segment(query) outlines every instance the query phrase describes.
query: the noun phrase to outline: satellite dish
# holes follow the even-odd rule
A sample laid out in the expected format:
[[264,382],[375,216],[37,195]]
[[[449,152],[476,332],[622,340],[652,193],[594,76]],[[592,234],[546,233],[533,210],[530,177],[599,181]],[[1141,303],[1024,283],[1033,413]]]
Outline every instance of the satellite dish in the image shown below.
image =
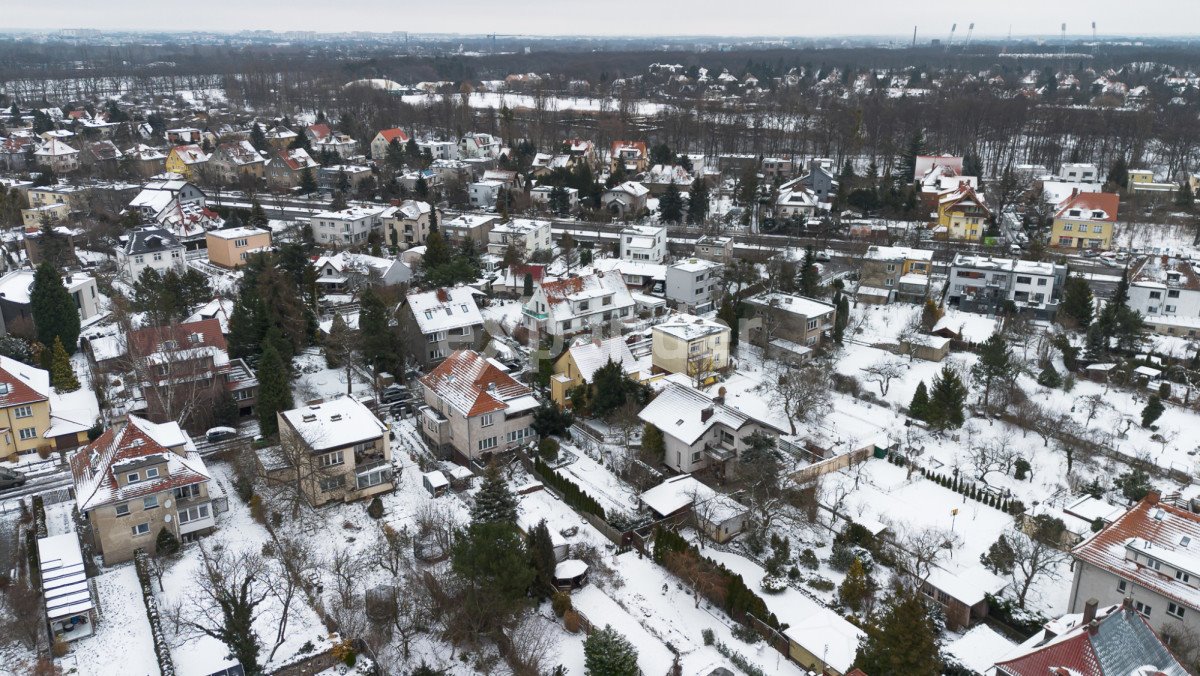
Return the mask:
[[166,499],[163,504],[165,508],[169,508],[172,506],[172,502],[170,499]]
[[172,516],[168,514],[164,517],[164,521],[169,524],[172,520]]

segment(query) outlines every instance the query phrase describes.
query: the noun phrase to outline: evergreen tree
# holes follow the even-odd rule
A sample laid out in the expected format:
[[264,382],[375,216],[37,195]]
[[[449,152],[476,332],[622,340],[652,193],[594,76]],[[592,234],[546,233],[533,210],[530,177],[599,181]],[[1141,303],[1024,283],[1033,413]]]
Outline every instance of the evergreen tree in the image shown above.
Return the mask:
[[1175,199],[1175,205],[1187,211],[1191,211],[1195,205],[1195,196],[1191,186],[1190,181],[1185,178],[1176,192]]
[[1106,177],[1106,183],[1110,189],[1113,188],[1125,189],[1128,185],[1128,167],[1125,158],[1122,156],[1116,159],[1112,165]]
[[927,299],[922,307],[921,324],[922,331],[931,332],[944,314],[933,299]]
[[1161,416],[1165,409],[1163,403],[1158,395],[1151,395],[1141,414],[1141,423],[1143,428],[1149,428]]
[[1110,343],[1100,323],[1096,322],[1089,327],[1086,334],[1084,351],[1084,355],[1087,360],[1095,362],[1103,360],[1108,354]]
[[815,297],[819,293],[820,287],[819,275],[816,263],[814,249],[810,244],[806,249],[805,254],[802,260],[799,272],[799,291],[801,296]]
[[492,523],[515,524],[517,515],[517,500],[499,471],[495,466],[489,466],[479,490],[474,497],[474,503],[471,509],[471,518],[474,523]]
[[842,293],[841,288],[837,288],[832,299],[836,314],[835,315],[832,336],[836,343],[842,344],[844,336],[844,331],[847,324],[848,318],[843,312],[842,304],[845,299]]
[[312,150],[311,141],[308,136],[305,129],[302,127],[293,140],[289,144],[288,148],[293,150],[298,149],[302,149],[311,154]]
[[731,328],[730,344],[731,350],[735,349],[739,342],[739,325],[736,298],[731,294],[726,294],[718,310],[717,319]]
[[701,177],[697,177],[692,183],[687,204],[687,223],[691,225],[702,225],[708,217],[710,194],[706,181]]
[[915,176],[916,168],[916,159],[918,155],[923,155],[927,152],[926,147],[926,142],[923,129],[917,129],[910,139],[908,147],[906,152],[898,166],[899,176],[898,175],[899,182],[906,185],[911,183],[920,177]]
[[930,402],[926,385],[922,380],[919,382],[909,406],[909,415],[919,420],[928,420]]
[[258,368],[259,389],[255,408],[258,416],[260,432],[264,438],[273,437],[278,431],[277,413],[294,408],[288,370],[276,345],[280,338],[276,330],[272,328],[265,339]]
[[641,672],[637,662],[638,651],[626,638],[608,624],[602,629],[593,631],[584,642],[585,668],[585,676],[639,676]]
[[554,575],[557,562],[552,539],[544,518],[529,533],[527,544],[531,567],[535,573],[534,584],[532,590],[533,595],[538,598],[545,598],[554,593]]
[[1078,275],[1071,275],[1064,285],[1062,304],[1059,310],[1076,325],[1079,329],[1086,329],[1092,322],[1094,311],[1094,298],[1091,290],[1085,279]]
[[395,171],[403,169],[405,162],[405,152],[399,141],[398,137],[393,137],[387,144],[384,158],[376,158],[384,160],[387,167]]
[[1055,388],[1060,387],[1062,383],[1062,379],[1060,375],[1049,360],[1046,360],[1036,380],[1040,385],[1051,388]]
[[259,228],[263,228],[267,227],[269,220],[262,206],[255,196],[252,201],[250,217],[248,225]]
[[934,429],[945,429],[961,427],[965,420],[963,410],[968,392],[957,373],[947,364],[933,381],[927,409],[926,420]]
[[841,603],[855,612],[859,612],[874,593],[874,585],[866,571],[860,558],[855,556],[845,578],[838,589],[838,596]]
[[169,528],[163,527],[157,535],[155,545],[155,557],[168,557],[173,556],[179,552],[180,548],[179,540]]
[[344,194],[342,191],[338,190],[333,193],[328,211],[341,211],[346,210],[349,206]]
[[982,188],[983,166],[980,157],[973,152],[967,152],[963,159],[963,175],[975,177],[979,180]]
[[980,346],[979,361],[972,367],[971,372],[974,380],[984,388],[983,397],[983,405],[985,409],[989,408],[991,391],[995,384],[1006,380],[1014,375],[1014,365],[1006,341],[1002,335],[997,332],[992,335]]
[[390,316],[389,307],[374,289],[368,286],[360,295],[360,308],[359,327],[364,361],[372,366],[376,374],[383,372],[395,372],[399,357],[393,332],[390,326]]
[[262,151],[268,149],[268,145],[264,131],[259,123],[255,122],[250,131],[250,142],[256,150]]
[[80,388],[80,384],[74,372],[68,355],[60,338],[55,336],[53,344],[50,361],[50,373],[51,383],[58,392],[74,392]]
[[520,534],[513,523],[500,523],[477,520],[459,535],[453,547],[451,558],[451,567],[455,575],[463,584],[462,612],[469,618],[471,630],[482,635],[506,625],[526,604],[528,591],[536,576]]
[[1143,322],[1139,313],[1128,306],[1129,294],[1128,268],[1126,268],[1113,293],[1096,321],[1105,339],[1115,339],[1118,349],[1130,350],[1136,345],[1143,327]]
[[1011,545],[1005,535],[1001,534],[996,541],[989,547],[988,551],[980,556],[981,563],[997,575],[1008,575],[1012,573],[1016,562],[1016,555]]
[[937,625],[920,594],[914,590],[898,586],[885,602],[885,607],[877,625],[871,628],[860,642],[854,665],[869,675],[902,674],[906,676],[936,676],[942,673]]
[[311,167],[307,167],[302,171],[299,183],[299,192],[303,194],[309,194],[317,191],[318,187],[314,176]]
[[449,246],[445,241],[441,233],[431,227],[431,231],[426,240],[426,251],[423,259],[424,267],[427,272],[450,262],[451,256],[451,251]]
[[591,386],[591,414],[598,418],[605,418],[610,414],[623,406],[626,402],[627,380],[621,365],[610,358],[606,364],[598,369],[593,375]]
[[652,457],[661,460],[665,457],[665,439],[661,430],[656,426],[650,423],[646,423],[643,429],[642,442],[642,450]]
[[523,285],[523,297],[528,298],[532,296],[534,289],[533,277],[532,274],[527,272],[524,276]]
[[659,218],[660,222],[665,223],[677,224],[681,222],[683,217],[683,201],[680,193],[673,181],[668,186],[666,190],[659,200]]
[[257,297],[247,293],[242,293],[236,298],[229,320],[229,334],[227,340],[228,351],[231,357],[238,358],[245,358],[258,354],[260,342],[262,335],[258,330],[258,312],[261,304]]
[[60,275],[49,262],[42,262],[36,270],[30,293],[30,304],[32,316],[39,342],[46,346],[51,346],[57,338],[69,355],[76,351],[81,326],[81,321],[74,300],[65,286]]

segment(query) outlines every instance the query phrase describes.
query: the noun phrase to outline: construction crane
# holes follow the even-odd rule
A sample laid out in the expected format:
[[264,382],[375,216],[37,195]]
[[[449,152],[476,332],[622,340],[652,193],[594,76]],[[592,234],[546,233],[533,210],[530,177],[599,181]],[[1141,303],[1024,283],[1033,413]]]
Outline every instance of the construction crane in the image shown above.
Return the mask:
[[957,27],[957,23],[953,23],[948,40],[946,45],[946,49],[948,52],[953,43],[954,35]]
[[1096,22],[1092,20],[1091,24],[1093,39],[1092,48],[1092,52],[1094,56],[1097,52],[1098,44]]
[[972,39],[974,26],[973,21],[969,25],[968,31],[964,45],[965,50],[970,44]]
[[1064,57],[1066,53],[1066,43],[1067,39],[1066,34],[1066,24],[1064,21],[1061,25],[1061,52]]
[[1005,42],[1000,53],[1002,54],[1006,54],[1011,42],[1012,38],[1012,28],[1011,24],[1010,24],[1006,41]]
[[914,25],[912,44],[911,46],[914,48],[916,47],[917,34],[917,30],[918,26]]

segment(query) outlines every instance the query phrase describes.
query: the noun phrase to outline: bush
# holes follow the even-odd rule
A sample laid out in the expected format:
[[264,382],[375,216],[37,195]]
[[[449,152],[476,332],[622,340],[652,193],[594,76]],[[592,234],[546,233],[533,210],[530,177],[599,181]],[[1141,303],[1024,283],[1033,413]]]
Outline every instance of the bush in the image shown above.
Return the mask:
[[756,644],[762,641],[762,637],[759,633],[748,627],[741,625],[735,625],[731,630],[732,635],[739,640],[752,645]]
[[835,543],[832,548],[828,563],[830,567],[839,572],[847,572],[855,557],[852,548],[839,543]]
[[819,559],[813,550],[809,548],[805,548],[798,557],[798,561],[800,565],[811,570],[816,570],[819,566]]
[[161,620],[156,600],[153,594],[150,569],[151,565],[148,557],[144,549],[139,548],[134,552],[135,570],[140,584],[148,621],[150,626],[153,645],[162,676],[174,676],[175,673],[169,647],[161,626]]
[[560,444],[556,439],[549,437],[543,437],[538,444],[538,454],[540,459],[546,463],[555,462],[559,458]]
[[713,645],[715,640],[715,636],[713,630],[710,628],[704,628],[701,633],[704,645],[709,646]]
[[833,581],[818,575],[814,575],[806,580],[806,584],[813,589],[824,592],[829,592],[834,590],[836,586]]
[[383,515],[384,511],[383,505],[380,497],[376,496],[370,503],[366,510],[369,517],[376,520],[380,519]]
[[542,478],[545,483],[561,493],[567,505],[584,512],[598,516],[602,519],[606,519],[605,511],[598,502],[575,484],[552,469],[539,457],[534,459],[534,469]]
[[554,594],[551,601],[552,609],[556,617],[563,618],[565,613],[573,608],[570,595],[561,591]]
[[764,576],[761,582],[761,589],[768,594],[777,594],[781,593],[789,587],[785,578],[781,576],[771,575],[769,574]]
[[180,548],[180,542],[173,532],[164,526],[156,536],[155,551],[157,556],[168,557],[173,556],[179,552]]
[[250,500],[249,505],[252,518],[257,522],[263,525],[267,525],[267,518],[266,509],[260,495],[253,495]]
[[564,614],[562,619],[563,619],[564,628],[571,633],[579,633],[581,626],[581,620],[578,612],[573,609],[569,609]]
[[1029,462],[1022,458],[1018,458],[1014,464],[1014,478],[1018,480],[1025,480],[1031,471],[1031,466]]

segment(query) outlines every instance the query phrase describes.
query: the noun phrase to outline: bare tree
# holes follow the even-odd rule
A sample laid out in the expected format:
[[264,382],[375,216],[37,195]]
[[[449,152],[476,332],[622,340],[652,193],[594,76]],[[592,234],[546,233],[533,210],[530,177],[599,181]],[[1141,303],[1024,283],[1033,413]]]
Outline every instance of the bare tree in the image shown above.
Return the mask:
[[1101,411],[1111,409],[1111,406],[1105,401],[1102,395],[1096,394],[1083,396],[1079,401],[1085,414],[1084,429],[1089,428],[1091,423]]
[[886,397],[890,384],[894,380],[903,376],[906,368],[900,361],[890,357],[886,357],[876,363],[862,369],[866,376],[866,381],[877,383],[882,397]]
[[280,604],[275,640],[267,659],[268,663],[288,636],[288,623],[293,610],[292,606],[297,594],[310,579],[317,567],[315,556],[307,540],[293,535],[285,535],[275,539],[275,556],[269,581],[270,590]]
[[673,572],[688,584],[694,597],[695,605],[698,609],[702,597],[710,595],[722,588],[724,581],[721,575],[713,571],[692,549],[669,553],[664,562],[667,568]]
[[914,579],[923,582],[927,579],[939,561],[962,542],[957,535],[946,530],[933,527],[923,528],[907,528],[903,530],[896,545],[898,565],[902,572]]
[[261,673],[259,662],[260,648],[253,625],[262,612],[260,607],[271,595],[269,567],[259,555],[249,552],[234,552],[228,548],[218,549],[210,548],[201,544],[201,568],[198,583],[198,593],[184,621],[191,628],[222,642],[242,665],[248,675]]
[[506,634],[507,651],[505,657],[515,676],[538,676],[548,672],[557,653],[557,633],[551,623],[536,613],[526,612]]
[[787,415],[792,435],[797,434],[797,422],[808,424],[823,418],[829,408],[831,383],[830,370],[824,363],[810,362],[801,367],[795,368],[776,363],[759,388],[767,392],[773,405],[779,407]]
[[1016,460],[1016,452],[1011,434],[1006,433],[986,440],[979,444],[971,444],[967,451],[968,462],[973,470],[973,477],[987,485],[987,477],[993,473],[1006,474]]
[[44,634],[44,623],[36,619],[42,616],[40,594],[21,579],[10,583],[4,591],[5,612],[4,635],[16,637],[28,649],[32,651],[37,650],[40,637]]
[[1030,537],[1014,527],[1007,532],[1006,537],[1013,552],[1013,569],[1012,574],[1019,607],[1024,608],[1029,590],[1037,579],[1043,578],[1054,580],[1060,579],[1062,566],[1069,560],[1069,554],[1055,547],[1047,538],[1037,537]]
[[345,459],[338,461],[337,454],[354,452],[350,450],[335,451],[331,453],[315,454],[311,448],[320,444],[321,438],[310,438],[306,442],[297,434],[287,429],[281,429],[280,444],[270,451],[275,454],[278,467],[271,472],[267,495],[273,509],[289,516],[294,520],[304,511],[313,509],[308,496],[322,491],[322,481],[335,482],[340,477],[347,477],[343,481],[354,479],[346,476]]

